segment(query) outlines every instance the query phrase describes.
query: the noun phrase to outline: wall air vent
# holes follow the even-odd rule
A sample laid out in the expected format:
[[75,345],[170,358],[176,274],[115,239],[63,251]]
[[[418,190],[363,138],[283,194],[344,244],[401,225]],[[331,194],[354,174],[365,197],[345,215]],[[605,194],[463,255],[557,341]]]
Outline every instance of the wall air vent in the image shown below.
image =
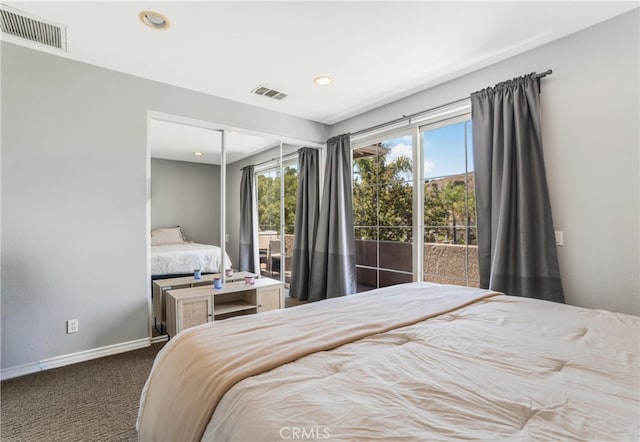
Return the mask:
[[17,10],[4,5],[0,4],[0,27],[3,33],[11,35],[34,42],[66,51],[66,26],[44,21],[36,18],[22,11]]
[[270,88],[262,85],[257,87],[251,92],[253,93],[278,100],[281,100],[288,96],[287,94]]

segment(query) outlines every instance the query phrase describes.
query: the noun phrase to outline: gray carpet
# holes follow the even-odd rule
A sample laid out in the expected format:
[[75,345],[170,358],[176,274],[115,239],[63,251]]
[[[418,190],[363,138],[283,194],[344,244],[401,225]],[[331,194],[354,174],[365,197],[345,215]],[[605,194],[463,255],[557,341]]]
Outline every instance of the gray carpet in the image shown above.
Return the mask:
[[1,382],[0,440],[7,441],[113,441],[137,440],[135,424],[141,390],[148,375],[154,358],[164,343],[159,343],[147,348],[50,370]]
[[310,301],[301,301],[296,298],[295,298],[287,296],[285,298],[285,308],[293,307],[296,306],[308,303]]

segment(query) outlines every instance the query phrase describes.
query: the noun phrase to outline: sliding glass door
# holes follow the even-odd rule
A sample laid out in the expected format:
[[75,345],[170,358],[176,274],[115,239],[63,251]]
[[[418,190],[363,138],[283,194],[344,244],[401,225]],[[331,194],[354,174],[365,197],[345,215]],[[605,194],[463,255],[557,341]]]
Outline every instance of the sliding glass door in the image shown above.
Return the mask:
[[413,175],[414,171],[413,158],[413,136],[406,135],[359,147],[353,150],[353,190],[354,224],[356,243],[356,260],[358,292],[374,288],[413,281]]
[[260,269],[261,275],[270,277],[274,276],[273,265],[271,258],[273,249],[280,250],[280,227],[281,221],[280,214],[280,169],[278,168],[256,173],[257,191],[258,225],[258,244],[260,260]]
[[415,124],[406,129],[407,133],[353,144],[353,198],[358,292],[395,284],[414,281],[428,281],[449,284],[479,286],[471,125],[469,109],[463,105],[453,110],[445,109],[434,115],[425,117],[423,125]]
[[424,197],[424,253],[423,272],[425,281],[461,285],[479,286],[477,246],[477,234],[475,210],[475,195],[472,150],[471,121],[467,119],[445,125],[429,126],[422,128],[422,140],[424,163],[423,179]]
[[261,275],[272,278],[283,280],[287,289],[291,278],[291,259],[293,251],[298,178],[298,168],[295,159],[283,162],[283,169],[278,164],[266,170],[256,172],[258,212],[258,239]]

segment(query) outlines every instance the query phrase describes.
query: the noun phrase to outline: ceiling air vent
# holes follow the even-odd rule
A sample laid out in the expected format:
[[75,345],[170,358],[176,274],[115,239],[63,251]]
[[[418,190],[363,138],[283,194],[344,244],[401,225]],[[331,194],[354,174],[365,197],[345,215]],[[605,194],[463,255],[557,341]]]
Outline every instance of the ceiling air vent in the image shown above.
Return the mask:
[[251,92],[253,93],[278,100],[281,100],[288,96],[287,94],[267,87],[262,85],[260,85]]
[[28,15],[27,13],[9,7],[4,5],[0,5],[0,25],[2,32],[34,42],[66,51],[66,26],[44,21]]

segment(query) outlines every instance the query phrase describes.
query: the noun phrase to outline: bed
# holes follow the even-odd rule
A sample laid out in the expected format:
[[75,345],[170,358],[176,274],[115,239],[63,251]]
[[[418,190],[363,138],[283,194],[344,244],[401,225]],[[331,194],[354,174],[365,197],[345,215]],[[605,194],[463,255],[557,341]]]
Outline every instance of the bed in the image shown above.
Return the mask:
[[410,283],[252,316],[233,318],[188,329],[174,337],[158,354],[142,393],[137,425],[140,440],[207,440],[244,441],[301,439],[361,440],[639,440],[639,347],[640,317],[503,295],[480,289],[424,283]]
[[203,244],[192,242],[183,242],[185,243],[173,244],[151,245],[151,272],[152,276],[165,275],[175,275],[192,274],[194,269],[199,269],[204,273],[220,273],[223,269],[232,268],[232,263],[227,253],[224,267],[220,267],[221,250],[219,246]]
[[226,253],[224,266],[220,266],[221,256],[221,250],[219,246],[198,243],[186,240],[181,229],[178,225],[178,227],[153,229],[151,233],[151,274],[155,279],[159,276],[172,276],[192,274],[195,269],[200,269],[202,273],[218,273],[225,269],[233,267],[231,261]]

